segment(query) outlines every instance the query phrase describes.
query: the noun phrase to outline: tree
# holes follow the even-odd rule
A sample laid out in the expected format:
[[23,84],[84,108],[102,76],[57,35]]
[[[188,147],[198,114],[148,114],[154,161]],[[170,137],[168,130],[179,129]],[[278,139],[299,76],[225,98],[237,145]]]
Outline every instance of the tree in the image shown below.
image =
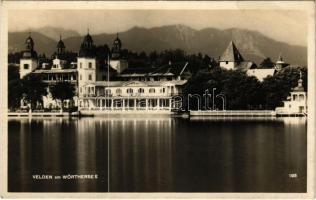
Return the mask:
[[20,106],[20,102],[23,96],[23,85],[21,80],[20,79],[16,79],[14,80],[10,80],[8,84],[8,106],[10,109],[19,108]]
[[266,58],[260,63],[259,68],[274,68],[274,64],[268,56],[267,58]]
[[30,74],[26,76],[21,80],[22,86],[22,95],[24,95],[26,100],[31,104],[31,109],[35,107],[38,102],[42,103],[42,97],[46,95],[47,95],[47,87],[45,83],[43,83],[40,77],[36,75]]
[[19,68],[19,66],[14,65],[10,65],[9,63],[8,68],[8,81],[15,80],[16,80],[20,79]]
[[[257,109],[261,108],[264,102],[263,101],[262,87],[260,82],[254,77],[249,77],[244,73],[246,72],[221,69],[220,67],[214,67],[211,71],[203,70],[199,70],[188,82],[188,83],[184,89],[185,99],[186,99],[188,94],[196,94],[200,95],[201,99],[201,104],[202,108],[205,104],[205,98],[203,98],[203,95],[207,89],[209,94],[213,95],[212,92],[214,90],[216,96],[220,93],[224,95],[225,99],[226,109],[234,110],[239,109]],[[214,98],[215,108],[222,108],[223,100],[219,98]],[[196,101],[190,99],[190,108],[196,108]]]
[[61,109],[63,109],[63,104],[65,100],[70,100],[74,97],[75,93],[75,87],[71,83],[62,81],[64,82],[59,82],[55,85],[51,87],[50,86],[50,91],[52,95],[53,99],[57,99],[61,101]]
[[265,78],[262,84],[263,90],[264,95],[265,93],[265,107],[268,109],[274,109],[278,106],[282,106],[282,101],[286,100],[287,97],[290,93],[292,88],[296,87],[298,83],[297,81],[298,81],[300,74],[300,70],[302,73],[303,85],[306,91],[307,91],[307,68],[303,67],[298,67],[288,66],[283,69],[276,74],[276,75]]

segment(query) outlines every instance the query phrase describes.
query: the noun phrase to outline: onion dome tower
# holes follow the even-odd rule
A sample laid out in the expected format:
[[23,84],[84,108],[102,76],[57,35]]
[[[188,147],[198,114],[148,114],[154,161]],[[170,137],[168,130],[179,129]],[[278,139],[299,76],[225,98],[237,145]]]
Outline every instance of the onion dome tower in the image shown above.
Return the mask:
[[111,53],[111,58],[114,60],[120,59],[121,57],[121,51],[122,43],[118,36],[118,32],[116,38],[113,42]]
[[304,91],[303,82],[302,77],[302,73],[300,70],[300,76],[298,81],[298,85],[292,90],[294,91],[300,92]]
[[60,35],[60,40],[58,42],[56,47],[56,51],[53,56],[54,57],[53,62],[52,70],[53,69],[62,69],[66,66],[67,62],[65,56],[65,47],[64,43],[61,38],[61,36]]
[[60,35],[60,39],[57,44],[57,55],[61,55],[65,53],[65,46],[63,41],[62,40],[61,36]]
[[[87,89],[86,86],[90,84],[94,84],[97,80],[97,70],[98,70],[96,54],[96,48],[93,42],[93,40],[90,34],[89,33],[89,28],[87,34],[83,39],[83,41],[80,47],[79,54],[77,59],[78,73],[78,81],[79,97],[94,95],[94,90]],[[86,92],[89,91],[88,93]]]
[[110,66],[118,72],[116,73],[120,73],[123,71],[127,68],[128,68],[128,62],[127,60],[123,58],[121,54],[122,54],[121,50],[122,46],[122,43],[117,33],[115,40],[114,39],[111,51],[111,55]]
[[25,49],[22,54],[22,57],[25,58],[35,58],[33,59],[37,58],[37,53],[34,49],[35,44],[33,38],[31,37],[31,33],[29,33],[29,35],[26,40],[25,43]]
[[82,43],[80,47],[79,53],[79,57],[95,57],[96,55],[95,48],[95,44],[94,46],[93,40],[90,34],[89,33],[89,29],[87,34],[84,38]]
[[35,44],[33,38],[31,37],[31,33],[28,34],[30,35],[26,38],[25,45],[25,49],[26,50],[22,51],[22,56],[20,60],[20,78],[22,78],[26,75],[30,73],[35,70],[38,66],[37,56],[37,52],[34,49]]

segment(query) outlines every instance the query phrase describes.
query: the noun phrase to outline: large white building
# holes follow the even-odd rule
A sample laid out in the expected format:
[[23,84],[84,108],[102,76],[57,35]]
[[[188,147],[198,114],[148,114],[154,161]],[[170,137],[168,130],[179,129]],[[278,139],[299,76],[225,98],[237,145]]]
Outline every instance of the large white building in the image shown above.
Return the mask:
[[[117,111],[163,111],[170,112],[175,105],[172,98],[182,93],[182,89],[191,75],[187,67],[188,63],[172,63],[156,68],[128,68],[128,62],[121,54],[122,43],[118,36],[114,40],[110,54],[108,59],[101,59],[97,57],[96,51],[96,47],[89,32],[83,39],[78,55],[76,63],[68,63],[63,57],[65,50],[65,46],[61,38],[57,45],[57,49],[51,65],[47,63],[43,63],[41,67],[38,64],[37,55],[34,49],[34,40],[29,36],[26,41],[26,48],[21,59],[20,70],[21,79],[28,74],[36,74],[41,76],[43,81],[47,83],[49,86],[61,81],[67,81],[75,85],[77,92],[73,100],[75,106],[78,106],[78,110],[83,113],[93,113],[97,112],[101,113],[106,110]],[[61,102],[54,101],[49,93],[43,99],[43,107],[48,108],[58,107]]]

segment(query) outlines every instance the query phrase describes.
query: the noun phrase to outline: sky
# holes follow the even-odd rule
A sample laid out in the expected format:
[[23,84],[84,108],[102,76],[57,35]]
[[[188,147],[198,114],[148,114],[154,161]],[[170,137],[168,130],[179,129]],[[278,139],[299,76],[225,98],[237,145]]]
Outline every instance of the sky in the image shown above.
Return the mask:
[[220,29],[239,28],[258,31],[267,36],[277,40],[291,44],[306,46],[307,36],[307,16],[303,11],[293,10],[264,10],[21,10],[17,11],[11,10],[9,13],[8,25],[9,23],[9,31],[21,31],[30,30],[47,26],[56,27],[74,30],[83,35],[87,32],[88,27],[91,34],[106,33],[113,33],[125,31],[135,26],[147,28],[156,27],[167,25],[182,24],[198,30],[211,27]]

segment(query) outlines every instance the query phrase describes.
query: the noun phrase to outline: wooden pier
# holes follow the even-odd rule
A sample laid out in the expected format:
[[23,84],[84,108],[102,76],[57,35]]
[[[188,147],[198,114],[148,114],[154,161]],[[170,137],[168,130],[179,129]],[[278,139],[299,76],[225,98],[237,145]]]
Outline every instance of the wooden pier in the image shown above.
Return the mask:
[[257,117],[271,117],[276,116],[276,112],[273,110],[231,110],[217,111],[207,110],[203,111],[202,110],[198,111],[189,111],[191,117],[192,116],[230,116],[228,117],[237,116]]

